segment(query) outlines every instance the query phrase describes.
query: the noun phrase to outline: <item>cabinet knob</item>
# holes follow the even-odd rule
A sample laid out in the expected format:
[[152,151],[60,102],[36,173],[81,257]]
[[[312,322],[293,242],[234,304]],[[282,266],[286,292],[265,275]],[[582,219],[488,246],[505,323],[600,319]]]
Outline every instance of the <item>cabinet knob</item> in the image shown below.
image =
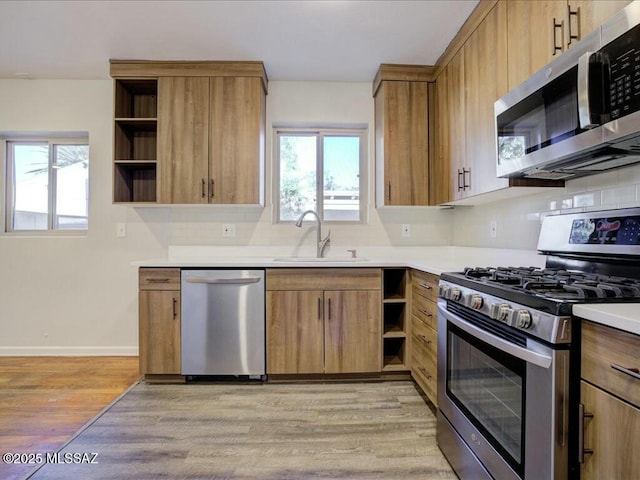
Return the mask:
[[209,198],[214,198],[215,193],[214,190],[214,181],[211,177],[210,182],[210,187]]
[[[552,56],[555,56],[558,51],[562,52],[563,48],[563,40],[564,22],[562,19],[559,23],[554,16],[553,20],[552,35]],[[558,47],[558,37],[557,33],[560,29],[560,44]]]
[[201,194],[202,192],[202,198],[206,198],[207,194],[206,193],[206,182],[204,178],[202,180],[202,189]]

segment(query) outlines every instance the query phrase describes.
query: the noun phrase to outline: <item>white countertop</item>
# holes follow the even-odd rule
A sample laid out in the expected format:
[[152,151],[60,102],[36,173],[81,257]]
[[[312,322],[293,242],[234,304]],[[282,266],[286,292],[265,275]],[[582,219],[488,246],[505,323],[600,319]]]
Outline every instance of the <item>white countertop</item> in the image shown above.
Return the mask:
[[[259,247],[169,246],[168,258],[137,261],[131,264],[140,267],[255,267],[260,268],[299,267],[405,267],[417,269],[438,275],[444,272],[459,271],[466,267],[499,265],[544,267],[545,257],[532,250],[480,248],[443,246],[439,247],[347,247],[339,249],[334,247],[327,257],[320,260],[315,259],[315,250],[297,249],[290,247]],[[357,258],[352,260],[346,248],[357,248]]]
[[[446,246],[398,247],[356,247],[332,248],[327,257],[320,260],[315,259],[315,249],[297,248],[289,246],[267,247],[241,246],[230,247],[222,246],[169,246],[167,258],[145,260],[132,262],[133,267],[201,267],[224,268],[234,267],[257,268],[297,267],[301,268],[316,267],[399,267],[412,268],[438,275],[447,272],[462,271],[464,267],[485,266],[526,266],[543,267],[547,257],[530,250],[482,248]],[[573,312],[576,316],[599,323],[640,335],[640,306],[636,304],[586,304],[573,306]],[[357,260],[351,260],[347,248],[357,248]]]
[[639,335],[640,335],[640,306],[636,303],[609,303],[605,304],[586,304],[573,306],[573,314],[581,318],[622,330]]

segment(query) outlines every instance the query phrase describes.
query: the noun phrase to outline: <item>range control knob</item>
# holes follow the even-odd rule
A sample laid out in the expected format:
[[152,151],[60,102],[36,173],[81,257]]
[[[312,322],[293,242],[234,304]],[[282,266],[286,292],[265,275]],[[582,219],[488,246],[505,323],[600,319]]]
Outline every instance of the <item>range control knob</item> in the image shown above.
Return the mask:
[[462,293],[460,289],[455,287],[451,289],[451,290],[449,298],[454,301],[458,302],[461,301],[462,297]]
[[515,326],[522,329],[528,329],[532,325],[532,321],[531,314],[526,310],[519,310],[516,314]]
[[468,299],[468,306],[473,309],[477,310],[481,309],[484,303],[484,301],[481,295],[477,294],[472,294]]
[[512,313],[512,309],[510,308],[509,304],[504,303],[497,306],[495,319],[504,322],[508,322],[511,317]]
[[439,289],[438,296],[441,298],[445,298],[445,299],[449,298],[450,288],[448,285],[439,285]]

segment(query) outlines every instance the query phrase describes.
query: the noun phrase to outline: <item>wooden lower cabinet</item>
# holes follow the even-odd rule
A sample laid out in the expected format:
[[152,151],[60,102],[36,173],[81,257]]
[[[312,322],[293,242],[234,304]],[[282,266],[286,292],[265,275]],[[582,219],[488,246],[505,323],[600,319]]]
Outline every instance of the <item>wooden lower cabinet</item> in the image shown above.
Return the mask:
[[180,374],[181,368],[181,333],[180,310],[180,291],[139,291],[139,349],[140,368],[141,374]]
[[581,480],[616,479],[635,479],[640,478],[640,456],[633,451],[635,447],[640,444],[640,409],[617,398],[610,394],[583,381],[581,385],[581,397],[585,412],[594,416],[585,420],[585,436],[584,447],[593,451],[591,455],[585,455],[585,460],[581,470]]
[[266,315],[267,357],[267,374],[318,374],[373,373],[380,372],[382,362],[380,269],[374,269],[364,273],[362,269],[338,271],[331,269],[272,269],[267,271]]
[[412,270],[411,279],[412,288],[411,295],[411,372],[414,379],[432,403],[437,406],[437,292],[439,276],[416,270]]
[[139,314],[139,351],[140,373],[146,375],[179,375],[181,371],[181,312],[180,268],[140,268],[139,273],[139,296],[138,300]]
[[282,374],[315,373],[324,373],[324,344],[323,339],[324,321],[322,313],[323,291],[268,291],[266,296],[267,340],[267,372]]
[[585,416],[581,420],[584,431],[584,444],[579,447],[585,449],[584,462],[581,468],[581,480],[618,479],[623,480],[640,478],[640,456],[634,453],[634,447],[640,443],[640,381],[637,377],[637,370],[640,365],[637,354],[640,348],[640,336],[591,322],[582,321],[581,378],[581,402]]

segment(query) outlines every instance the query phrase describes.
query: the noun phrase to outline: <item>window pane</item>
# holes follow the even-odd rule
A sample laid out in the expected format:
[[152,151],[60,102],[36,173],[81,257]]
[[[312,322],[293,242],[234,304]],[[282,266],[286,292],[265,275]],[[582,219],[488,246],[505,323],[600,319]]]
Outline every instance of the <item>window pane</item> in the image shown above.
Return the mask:
[[54,229],[88,229],[88,145],[56,145],[55,150],[54,167],[56,183],[56,197],[54,221]]
[[13,230],[48,230],[48,211],[49,181],[48,162],[49,150],[47,144],[13,144],[14,193],[15,197],[13,223]]
[[317,210],[316,190],[316,136],[281,135],[279,139],[280,191],[280,221],[295,221],[303,211],[310,209]]
[[360,136],[325,136],[323,144],[324,164],[323,194],[324,202],[324,220],[333,221],[358,221],[360,209],[359,193],[360,183]]

